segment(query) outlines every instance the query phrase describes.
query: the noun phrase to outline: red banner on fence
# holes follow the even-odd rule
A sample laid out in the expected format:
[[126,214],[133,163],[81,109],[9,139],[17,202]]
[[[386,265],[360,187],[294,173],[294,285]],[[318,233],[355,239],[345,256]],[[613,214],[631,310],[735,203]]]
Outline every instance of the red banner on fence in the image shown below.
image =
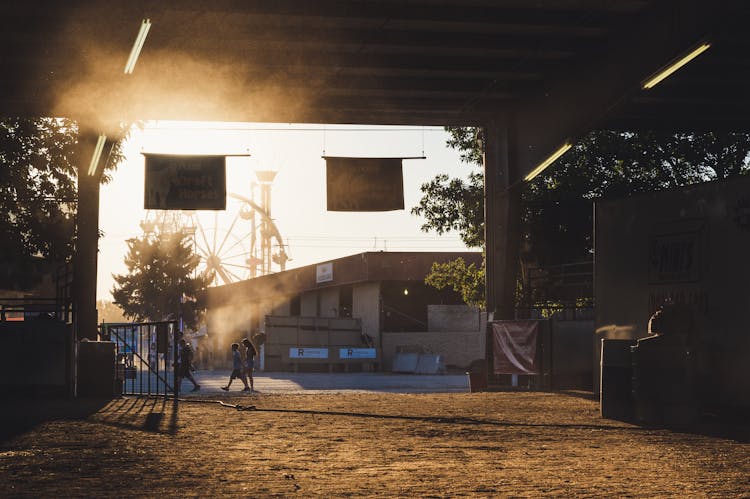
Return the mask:
[[539,366],[537,360],[537,349],[539,334],[539,321],[503,321],[492,323],[493,343],[493,373],[498,374],[539,374]]

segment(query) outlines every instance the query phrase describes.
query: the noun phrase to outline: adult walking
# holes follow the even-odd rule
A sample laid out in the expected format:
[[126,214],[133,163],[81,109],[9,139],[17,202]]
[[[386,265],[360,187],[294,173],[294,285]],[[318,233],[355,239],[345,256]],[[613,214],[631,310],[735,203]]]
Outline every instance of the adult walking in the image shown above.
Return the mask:
[[184,339],[179,339],[178,377],[178,386],[180,386],[183,378],[186,378],[192,382],[193,386],[192,392],[200,390],[200,385],[197,383],[192,374],[192,364],[194,353],[191,345]]
[[250,391],[254,391],[254,382],[253,378],[254,362],[254,357],[258,354],[252,342],[248,338],[242,339],[242,343],[245,347],[245,375],[248,381],[249,381]]

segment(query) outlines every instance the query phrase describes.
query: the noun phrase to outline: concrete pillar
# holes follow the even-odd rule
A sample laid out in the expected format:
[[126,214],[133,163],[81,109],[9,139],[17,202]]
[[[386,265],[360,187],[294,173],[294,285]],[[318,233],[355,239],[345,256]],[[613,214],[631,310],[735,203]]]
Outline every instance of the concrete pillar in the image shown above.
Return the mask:
[[515,304],[516,284],[519,266],[520,228],[520,197],[522,185],[519,181],[512,122],[506,120],[488,123],[485,127],[485,150],[484,154],[485,190],[486,290],[487,310],[493,320],[515,319]]
[[97,266],[99,227],[98,223],[99,213],[99,184],[103,159],[100,159],[100,164],[93,176],[88,174],[90,163],[98,137],[96,133],[81,131],[79,135],[79,146],[78,204],[76,218],[76,246],[73,263],[73,293],[75,316],[74,322],[77,339],[87,338],[93,340],[97,340],[97,313],[96,306]]

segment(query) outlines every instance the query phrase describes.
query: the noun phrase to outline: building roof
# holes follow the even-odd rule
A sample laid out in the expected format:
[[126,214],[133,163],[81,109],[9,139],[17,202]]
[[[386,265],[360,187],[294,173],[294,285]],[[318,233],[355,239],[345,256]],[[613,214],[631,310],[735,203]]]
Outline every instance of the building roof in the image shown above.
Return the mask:
[[[478,252],[366,252],[251,279],[208,289],[209,303],[224,303],[236,300],[255,300],[277,296],[291,296],[308,291],[325,288],[369,282],[392,281],[423,281],[434,262],[446,262],[461,257],[465,262],[480,265],[482,261],[482,253]],[[330,264],[331,275],[329,280],[318,282],[317,270],[326,264]]]

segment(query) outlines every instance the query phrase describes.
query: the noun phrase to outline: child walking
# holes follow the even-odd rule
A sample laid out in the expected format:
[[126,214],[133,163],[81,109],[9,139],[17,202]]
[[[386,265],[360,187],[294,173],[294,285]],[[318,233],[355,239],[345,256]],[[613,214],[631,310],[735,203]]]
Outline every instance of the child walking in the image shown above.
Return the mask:
[[250,391],[244,372],[243,361],[239,349],[239,343],[232,343],[233,370],[230,376],[227,386],[220,387],[223,391],[229,391],[232,381],[236,378],[240,378],[244,385],[244,391]]

